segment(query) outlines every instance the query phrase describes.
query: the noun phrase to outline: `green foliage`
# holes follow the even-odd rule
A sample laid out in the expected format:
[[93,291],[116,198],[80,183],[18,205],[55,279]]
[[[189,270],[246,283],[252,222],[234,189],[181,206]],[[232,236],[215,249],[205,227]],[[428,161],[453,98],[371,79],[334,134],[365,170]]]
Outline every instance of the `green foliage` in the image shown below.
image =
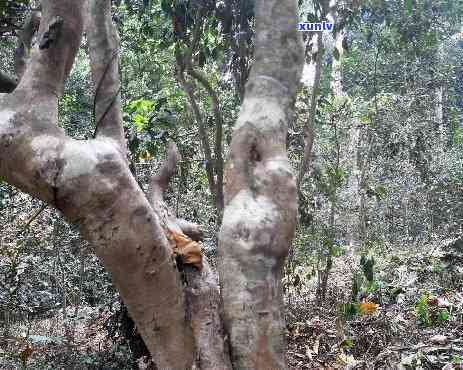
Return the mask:
[[447,309],[440,309],[437,316],[437,323],[441,325],[442,325],[446,324],[449,320],[449,316],[450,317],[448,310],[447,312]]
[[22,8],[27,6],[30,4],[30,0],[0,0],[0,16],[3,18],[7,18],[12,16],[18,11]]
[[427,293],[423,293],[420,297],[415,306],[415,310],[417,318],[419,322],[426,326],[430,327],[436,325],[445,325],[449,321],[450,317],[448,310],[445,308],[439,308],[437,303],[437,299],[432,297]]
[[426,294],[422,294],[415,307],[416,313],[418,320],[426,326],[431,326],[432,324],[429,302],[429,296]]
[[375,260],[373,256],[367,257],[366,255],[362,255],[360,260],[360,264],[364,275],[366,279],[369,283],[372,283],[374,279],[374,268]]
[[452,364],[457,365],[461,365],[463,362],[463,357],[462,357],[459,355],[452,355],[451,362]]
[[352,320],[354,317],[360,313],[358,306],[356,303],[350,302],[351,303],[340,304],[338,308],[339,315],[343,320],[348,321]]
[[140,132],[144,131],[149,123],[151,122],[153,110],[155,105],[153,101],[144,99],[137,99],[129,102],[124,108],[124,112],[131,116],[131,123],[135,125],[137,131]]

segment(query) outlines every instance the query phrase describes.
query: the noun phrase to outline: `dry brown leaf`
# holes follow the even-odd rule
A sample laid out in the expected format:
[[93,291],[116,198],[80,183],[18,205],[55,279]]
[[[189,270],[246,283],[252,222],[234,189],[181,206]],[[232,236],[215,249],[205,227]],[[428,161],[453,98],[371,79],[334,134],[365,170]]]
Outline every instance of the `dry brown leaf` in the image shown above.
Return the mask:
[[445,344],[448,340],[447,336],[443,335],[436,335],[432,337],[428,340],[432,343],[441,344]]
[[184,264],[190,264],[196,267],[201,270],[203,266],[202,261],[202,252],[201,247],[199,243],[194,241],[183,233],[169,232],[167,236],[172,246],[174,253],[179,256]]
[[357,362],[353,356],[347,354],[342,351],[336,356],[336,359],[337,363],[343,366],[354,366],[358,363]]
[[366,301],[359,304],[359,309],[361,313],[366,314],[374,314],[377,310],[379,306],[379,305],[372,302]]
[[27,345],[25,349],[20,352],[19,356],[24,366],[26,365],[30,357],[33,352],[33,348],[31,346]]

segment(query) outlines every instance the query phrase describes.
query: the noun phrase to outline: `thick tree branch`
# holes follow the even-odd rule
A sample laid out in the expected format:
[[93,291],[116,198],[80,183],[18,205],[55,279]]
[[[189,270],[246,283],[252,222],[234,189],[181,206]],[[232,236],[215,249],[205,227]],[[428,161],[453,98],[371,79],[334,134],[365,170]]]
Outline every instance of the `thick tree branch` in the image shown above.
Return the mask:
[[122,116],[120,96],[120,86],[118,65],[119,41],[119,37],[116,29],[112,22],[111,15],[111,3],[105,0],[88,0],[88,21],[86,25],[86,30],[89,47],[93,84],[95,88],[95,106],[96,136],[100,136],[110,138],[116,141],[125,154],[126,147],[122,121]]
[[167,189],[169,183],[172,177],[175,175],[177,162],[180,158],[180,154],[176,145],[171,143],[168,148],[166,160],[155,175],[154,174],[151,180],[151,184],[149,193],[148,198],[152,203],[154,199],[163,199],[163,194]]
[[22,80],[21,79],[27,66],[27,63],[30,57],[32,42],[33,37],[39,29],[40,24],[41,20],[41,13],[38,11],[33,11],[27,18],[22,29],[18,35],[18,42],[17,47],[15,53],[15,72],[18,80]]
[[42,48],[34,48],[31,55],[30,61],[18,86],[17,90],[27,91],[28,96],[35,94],[53,96],[58,96],[62,94],[65,80],[71,69],[76,54],[80,45],[83,25],[83,19],[82,8],[85,0],[68,1],[48,0],[42,0],[42,7],[43,11],[38,34],[39,44]]
[[22,77],[31,53],[32,39],[34,35],[38,30],[40,23],[40,12],[35,11],[30,14],[24,23],[23,29],[18,34],[18,40],[14,58],[15,72],[16,76],[10,76],[7,74],[0,72],[0,93],[10,93],[14,91],[17,86],[19,81]]
[[198,242],[202,240],[204,235],[204,231],[202,230],[201,226],[195,223],[179,218],[176,219],[177,223],[180,228],[184,234],[191,238],[193,240]]
[[[207,260],[203,255],[202,260],[202,267],[199,271],[196,267],[186,264],[183,269],[187,283],[186,292],[187,306],[196,345],[198,362],[198,369],[232,370],[226,339],[223,328],[220,291],[217,281],[217,277],[211,268]],[[173,247],[176,248],[175,241],[180,240],[188,241],[186,230],[194,231],[197,237],[197,225],[186,221],[177,219],[172,213],[163,198],[163,193],[166,189],[172,177],[175,173],[176,165],[179,159],[179,153],[175,144],[170,144],[166,160],[152,179],[148,197],[154,210],[159,216],[166,235],[172,235]],[[190,245],[194,245],[194,241]]]
[[109,272],[156,363],[160,369],[190,369],[195,351],[191,327],[186,319],[185,298],[182,281],[167,239],[156,214],[130,172],[125,155],[113,136],[108,140],[108,135],[102,135],[91,141],[76,141],[66,137],[62,129],[57,127],[57,96],[62,90],[65,78],[69,72],[81,41],[85,0],[42,0],[43,18],[39,32],[40,48],[34,48],[30,62],[18,87],[12,94],[0,95],[0,176],[11,184],[59,209],[67,219],[79,225],[82,236],[95,246],[97,254]]

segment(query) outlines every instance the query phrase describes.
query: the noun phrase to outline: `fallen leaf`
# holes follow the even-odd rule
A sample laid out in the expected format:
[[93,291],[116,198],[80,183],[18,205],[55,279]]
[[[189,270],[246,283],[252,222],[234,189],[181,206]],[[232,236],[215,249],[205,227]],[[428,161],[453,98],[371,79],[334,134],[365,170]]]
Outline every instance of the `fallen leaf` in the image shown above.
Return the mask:
[[348,355],[343,352],[341,352],[337,355],[336,359],[338,363],[344,366],[351,365],[355,365],[358,363],[352,355]]
[[190,264],[196,266],[200,271],[203,267],[202,260],[202,251],[201,247],[199,243],[194,241],[183,233],[173,232],[168,232],[167,236],[172,246],[174,253],[179,256],[184,264]]
[[310,361],[312,361],[314,353],[310,347],[311,346],[306,346],[306,355]]
[[404,356],[401,361],[400,363],[401,365],[412,366],[414,361],[416,357],[416,354],[409,354],[411,355]]
[[447,336],[441,335],[436,335],[432,337],[428,340],[432,343],[440,344],[444,344],[446,343],[448,339]]
[[372,302],[366,301],[359,304],[359,309],[362,314],[374,314],[377,310],[379,306],[379,305]]
[[441,308],[450,308],[452,305],[449,300],[445,297],[442,297],[438,298],[438,307]]
[[26,366],[27,363],[30,357],[33,352],[33,349],[28,344],[25,349],[19,354],[19,356],[23,365]]

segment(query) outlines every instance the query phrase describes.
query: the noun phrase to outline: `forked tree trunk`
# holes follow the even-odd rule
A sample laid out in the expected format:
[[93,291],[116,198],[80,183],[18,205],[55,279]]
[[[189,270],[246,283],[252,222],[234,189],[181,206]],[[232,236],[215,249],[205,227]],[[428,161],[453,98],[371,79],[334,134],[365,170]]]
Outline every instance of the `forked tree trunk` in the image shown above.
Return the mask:
[[38,45],[34,47],[29,63],[17,88],[10,94],[0,96],[0,176],[11,184],[59,209],[67,219],[78,224],[82,235],[96,247],[96,253],[110,272],[114,283],[127,306],[159,368],[164,369],[188,369],[193,362],[195,350],[192,330],[185,314],[185,298],[182,281],[170,246],[152,207],[130,172],[127,162],[118,95],[119,83],[117,76],[117,35],[111,23],[109,0],[89,0],[89,13],[87,25],[93,79],[97,90],[96,107],[97,134],[95,140],[77,141],[67,137],[57,125],[57,102],[81,41],[85,15],[85,0],[42,0],[42,19],[38,33]]
[[[96,252],[109,272],[159,369],[185,370],[194,366],[204,369],[286,369],[280,284],[281,271],[294,231],[296,211],[296,189],[285,149],[286,124],[290,119],[303,61],[302,48],[296,25],[297,1],[256,0],[257,37],[255,62],[235,131],[226,178],[226,208],[220,236],[220,267],[226,326],[230,347],[223,332],[219,288],[206,262],[200,272],[188,264],[182,271],[176,262],[175,254],[199,266],[197,245],[187,237],[197,235],[196,226],[172,216],[161,197],[174,161],[170,161],[153,180],[152,190],[147,197],[139,187],[128,166],[121,114],[118,71],[118,35],[111,22],[109,0],[42,0],[42,15],[36,43],[17,87],[11,94],[0,94],[0,178],[59,209],[68,220],[77,224],[83,237],[95,246]],[[85,141],[72,140],[57,126],[58,100],[80,44],[85,23],[88,41],[92,75],[95,88],[95,112],[97,127],[94,139]],[[229,347],[232,354],[232,366],[229,360]]]

